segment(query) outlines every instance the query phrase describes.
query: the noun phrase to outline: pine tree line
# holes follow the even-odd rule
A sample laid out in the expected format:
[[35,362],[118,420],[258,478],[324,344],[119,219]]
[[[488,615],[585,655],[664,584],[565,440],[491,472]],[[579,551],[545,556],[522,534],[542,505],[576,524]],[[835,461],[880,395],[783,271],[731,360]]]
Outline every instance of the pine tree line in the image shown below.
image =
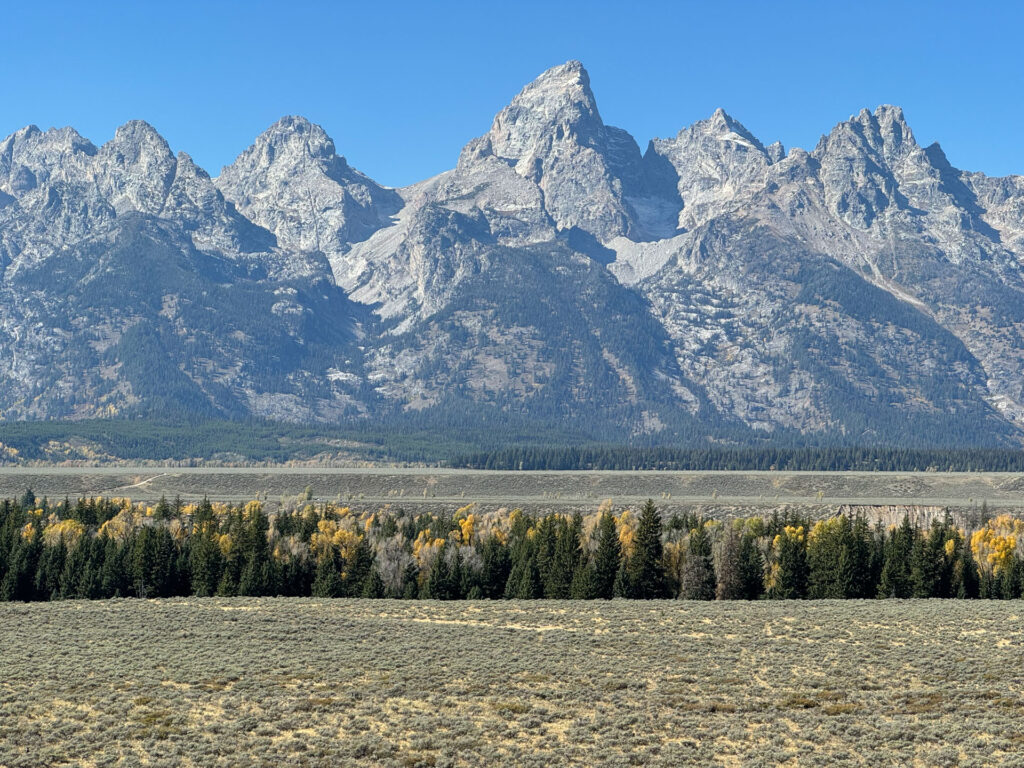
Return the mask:
[[844,446],[802,447],[711,447],[680,448],[664,446],[516,446],[455,456],[448,464],[454,467],[493,470],[603,470],[770,471],[982,471],[1024,472],[1024,452],[1012,449],[925,449],[894,447],[867,448]]
[[0,599],[9,601],[222,595],[474,599],[641,599],[678,598],[704,600],[895,598],[1018,598],[1024,596],[1024,521],[1005,515],[983,520],[972,531],[956,527],[948,516],[923,527],[906,518],[891,528],[856,515],[813,521],[791,513],[722,522],[676,514],[665,521],[653,502],[615,514],[609,502],[591,515],[529,515],[518,510],[478,514],[472,504],[456,512],[411,514],[391,509],[357,512],[343,506],[310,504],[268,515],[258,501],[242,505],[161,503],[148,508],[123,499],[84,499],[51,504],[28,493],[21,499],[0,502]]

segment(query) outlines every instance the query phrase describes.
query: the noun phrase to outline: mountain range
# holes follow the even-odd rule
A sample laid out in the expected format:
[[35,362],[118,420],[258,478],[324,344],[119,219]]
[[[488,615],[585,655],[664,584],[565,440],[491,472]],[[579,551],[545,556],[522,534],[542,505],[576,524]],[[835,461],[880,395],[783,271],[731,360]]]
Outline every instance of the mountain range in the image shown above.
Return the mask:
[[141,120],[129,122],[100,148],[70,129],[23,128],[0,143],[0,420],[178,417],[276,420],[333,425],[372,422],[456,428],[554,427],[605,441],[753,443],[763,441],[944,446],[1019,445],[1024,437],[1024,177],[994,178],[953,168],[938,144],[920,147],[898,106],[865,110],[832,128],[811,151],[764,143],[723,110],[643,149],[626,131],[604,124],[583,65],[572,61],[542,73],[495,116],[488,131],[465,145],[452,170],[405,188],[387,188],[351,167],[322,128],[301,117],[283,117],[213,178]]

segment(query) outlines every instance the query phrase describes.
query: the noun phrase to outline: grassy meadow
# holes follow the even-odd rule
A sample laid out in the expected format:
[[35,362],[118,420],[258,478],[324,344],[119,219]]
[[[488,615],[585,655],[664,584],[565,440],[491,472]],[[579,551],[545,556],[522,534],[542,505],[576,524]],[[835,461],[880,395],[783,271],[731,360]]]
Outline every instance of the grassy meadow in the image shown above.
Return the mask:
[[607,602],[461,602],[289,599],[192,599],[0,603],[0,766],[461,766],[506,765],[941,766],[1024,765],[1024,627],[1021,601]]

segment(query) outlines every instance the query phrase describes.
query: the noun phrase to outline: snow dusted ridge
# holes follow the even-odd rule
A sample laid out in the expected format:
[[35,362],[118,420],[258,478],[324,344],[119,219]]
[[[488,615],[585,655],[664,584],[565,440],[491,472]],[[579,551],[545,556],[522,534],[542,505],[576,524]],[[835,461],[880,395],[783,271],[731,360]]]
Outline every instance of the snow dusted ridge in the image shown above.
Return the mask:
[[921,148],[898,107],[864,110],[835,126],[811,151],[764,144],[723,109],[642,150],[628,132],[603,124],[587,71],[577,61],[551,68],[521,90],[462,151],[450,171],[404,189],[389,189],[351,167],[322,128],[301,117],[282,117],[213,180],[143,121],[127,123],[101,148],[67,128],[43,132],[31,125],[0,141],[0,418],[80,417],[145,412],[177,402],[186,412],[325,421],[409,412],[517,414],[542,421],[588,425],[599,435],[737,439],[768,434],[815,434],[854,442],[901,441],[909,432],[925,442],[1018,442],[1024,420],[1024,178],[993,178],[952,168],[938,144]]

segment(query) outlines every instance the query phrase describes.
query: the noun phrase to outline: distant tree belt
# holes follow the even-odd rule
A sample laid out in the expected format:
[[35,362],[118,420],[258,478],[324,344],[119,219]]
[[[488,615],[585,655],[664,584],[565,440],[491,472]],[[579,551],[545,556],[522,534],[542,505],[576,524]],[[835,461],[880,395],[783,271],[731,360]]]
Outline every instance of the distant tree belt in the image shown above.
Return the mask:
[[850,514],[815,522],[790,512],[725,522],[678,514],[665,521],[653,502],[615,514],[609,501],[591,514],[531,516],[518,510],[480,513],[471,504],[453,513],[408,514],[397,508],[358,512],[331,504],[304,503],[269,516],[258,501],[236,506],[161,501],[151,508],[116,498],[96,498],[52,504],[28,491],[21,499],[0,502],[0,598],[7,601],[217,595],[461,599],[539,599],[679,598],[701,600],[832,598],[1021,598],[1024,591],[1024,521],[1007,515],[989,517],[986,506],[968,530],[954,525],[948,515],[923,528],[906,518],[891,528]]
[[721,470],[836,471],[972,471],[1024,472],[1024,451],[1012,449],[939,449],[834,447],[737,447],[733,448],[711,447],[689,448],[670,447],[586,446],[514,446],[505,448],[456,456],[448,462],[452,467],[499,470],[632,470],[653,469],[707,471]]
[[[597,442],[578,432],[507,415],[497,424],[487,414],[463,407],[448,415],[406,414],[329,427],[318,427],[259,420],[246,421],[149,419],[3,422],[0,463],[52,462],[73,459],[93,461],[102,460],[215,461],[221,463],[283,463],[294,460],[393,460],[478,469],[515,470],[633,470],[637,469],[827,471],[1024,471],[1024,451],[1015,448],[977,447],[979,442],[958,433],[953,444],[962,447],[920,448],[911,432],[906,437],[907,445],[876,444],[869,447],[830,443],[808,445],[778,436],[769,444],[750,444],[749,435],[735,434],[728,445],[709,443],[703,432],[676,439],[672,445],[627,445],[613,441]],[[575,424],[589,434],[586,420]]]

